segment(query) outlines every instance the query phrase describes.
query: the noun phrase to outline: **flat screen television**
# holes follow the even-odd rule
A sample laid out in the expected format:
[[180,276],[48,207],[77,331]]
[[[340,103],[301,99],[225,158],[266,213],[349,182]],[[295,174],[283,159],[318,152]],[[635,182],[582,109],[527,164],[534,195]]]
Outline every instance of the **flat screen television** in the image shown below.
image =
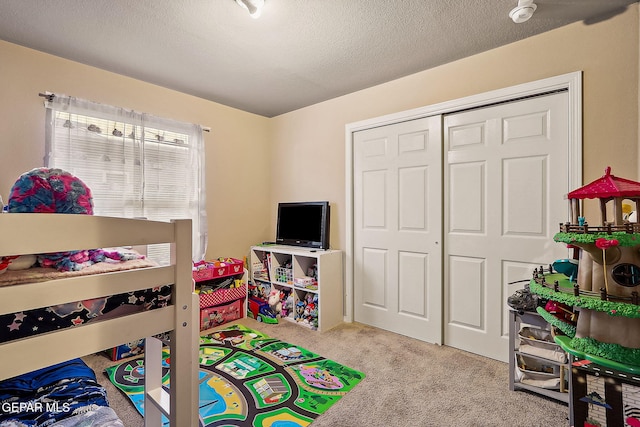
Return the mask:
[[330,211],[329,201],[318,201],[316,202],[282,202],[278,204],[276,231],[276,244],[300,246],[321,249],[329,249]]

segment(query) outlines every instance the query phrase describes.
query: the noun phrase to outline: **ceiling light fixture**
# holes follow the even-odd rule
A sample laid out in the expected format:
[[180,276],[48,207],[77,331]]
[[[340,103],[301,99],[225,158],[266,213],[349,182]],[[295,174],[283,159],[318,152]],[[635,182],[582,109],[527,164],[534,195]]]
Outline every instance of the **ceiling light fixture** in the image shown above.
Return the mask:
[[533,3],[533,0],[518,0],[518,6],[513,9],[509,14],[509,16],[513,21],[515,23],[522,23],[530,19],[537,8],[537,5]]
[[251,17],[256,19],[261,16],[262,9],[264,6],[265,0],[235,0],[237,4],[248,10]]

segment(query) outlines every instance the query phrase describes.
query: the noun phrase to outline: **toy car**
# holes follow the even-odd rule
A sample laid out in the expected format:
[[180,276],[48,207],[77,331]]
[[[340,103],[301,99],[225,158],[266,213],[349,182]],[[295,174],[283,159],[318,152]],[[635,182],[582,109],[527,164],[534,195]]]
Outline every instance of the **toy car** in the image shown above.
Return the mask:
[[270,323],[278,323],[276,315],[266,301],[259,298],[254,297],[250,297],[248,301],[248,316],[252,317],[259,322]]

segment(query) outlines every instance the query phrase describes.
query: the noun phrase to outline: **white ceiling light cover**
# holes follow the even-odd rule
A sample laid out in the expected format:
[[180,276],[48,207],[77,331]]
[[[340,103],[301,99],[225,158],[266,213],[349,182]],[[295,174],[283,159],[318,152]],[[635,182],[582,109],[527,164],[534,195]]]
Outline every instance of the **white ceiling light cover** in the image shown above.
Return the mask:
[[237,4],[248,10],[251,17],[255,19],[259,18],[261,14],[262,10],[264,6],[265,0],[235,0]]
[[531,0],[519,0],[518,6],[511,10],[509,16],[513,21],[515,23],[521,23],[525,22],[531,18],[538,6]]

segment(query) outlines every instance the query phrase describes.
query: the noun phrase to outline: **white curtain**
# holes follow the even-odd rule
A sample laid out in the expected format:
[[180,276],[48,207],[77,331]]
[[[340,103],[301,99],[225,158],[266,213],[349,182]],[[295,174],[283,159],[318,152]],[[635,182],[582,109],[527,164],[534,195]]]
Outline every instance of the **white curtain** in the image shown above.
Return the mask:
[[[207,242],[207,225],[205,195],[203,130],[201,126],[158,117],[121,108],[61,95],[52,95],[45,104],[47,110],[45,166],[61,168],[83,180],[91,189],[94,201],[94,214],[99,215],[167,221],[173,219],[191,218],[193,227],[193,261],[204,260]],[[158,245],[149,249],[149,256],[162,264],[168,263],[169,245]]]

